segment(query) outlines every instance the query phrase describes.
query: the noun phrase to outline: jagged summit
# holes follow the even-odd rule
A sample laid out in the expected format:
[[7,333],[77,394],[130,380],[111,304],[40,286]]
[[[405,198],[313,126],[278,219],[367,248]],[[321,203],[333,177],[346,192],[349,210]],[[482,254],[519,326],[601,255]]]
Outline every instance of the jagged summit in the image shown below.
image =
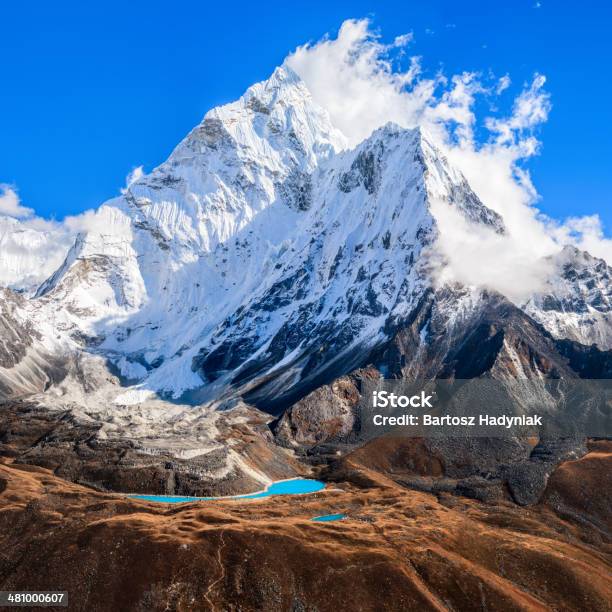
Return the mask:
[[215,108],[207,112],[203,120],[174,151],[168,161],[172,162],[224,145],[236,149],[248,158],[257,155],[276,158],[275,154],[293,153],[296,161],[304,163],[312,169],[320,157],[324,158],[346,147],[346,138],[331,123],[328,113],[314,102],[305,84],[293,70],[286,65],[276,69],[269,79],[251,86],[237,101]]
[[215,108],[208,112],[205,117],[214,117],[222,119],[229,116],[228,111],[237,107],[243,106],[255,113],[269,115],[277,104],[288,107],[306,103],[313,104],[311,94],[304,82],[294,70],[284,63],[282,66],[277,67],[268,79],[252,85],[239,100],[233,103]]
[[551,258],[555,272],[548,280],[544,290],[530,298],[523,307],[533,318],[542,323],[556,338],[568,338],[586,344],[595,344],[602,348],[612,348],[612,269],[604,260],[592,256],[588,253],[567,245],[557,255]]

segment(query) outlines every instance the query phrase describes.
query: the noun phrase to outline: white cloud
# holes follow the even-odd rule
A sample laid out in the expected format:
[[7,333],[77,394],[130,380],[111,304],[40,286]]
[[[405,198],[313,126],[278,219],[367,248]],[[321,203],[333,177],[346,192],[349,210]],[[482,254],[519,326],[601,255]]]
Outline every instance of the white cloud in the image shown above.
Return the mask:
[[122,193],[125,193],[128,188],[133,184],[140,180],[144,175],[143,165],[141,165],[134,168],[130,171],[126,177],[126,187],[121,190]]
[[[97,227],[98,210],[87,210],[77,215],[65,217],[63,221],[57,221],[53,219],[49,219],[36,215],[34,209],[23,206],[15,189],[7,184],[0,184],[0,215],[5,215],[19,220],[19,227],[26,229],[47,233],[60,239],[60,236],[71,235]],[[131,174],[137,174],[142,172],[142,167],[138,167]]]
[[62,263],[69,249],[74,243],[76,234],[80,232],[98,231],[109,224],[108,218],[101,218],[100,210],[88,210],[78,215],[66,217],[62,222],[37,216],[34,209],[22,206],[15,188],[4,184],[0,184],[0,271],[0,285],[28,291],[33,290],[51,275]]
[[452,76],[450,80],[450,88],[445,89],[439,98],[432,97],[422,115],[421,125],[430,130],[435,130],[442,141],[453,139],[459,142],[473,142],[473,129],[476,119],[473,109],[476,95],[484,93],[488,90],[481,84],[476,73],[470,72],[465,72],[461,74]]
[[3,184],[0,187],[0,262],[0,286],[7,286],[21,290],[32,290],[52,273],[61,264],[70,245],[71,239],[65,227],[53,221],[35,216],[33,209],[23,206],[16,191],[13,187]]
[[63,223],[67,230],[73,234],[94,231],[99,231],[101,227],[99,209],[97,210],[89,209],[78,215],[72,216],[68,216],[65,218]]
[[588,216],[567,218],[564,222],[560,223],[553,220],[548,220],[549,226],[549,230],[557,239],[561,244],[571,244],[580,249],[585,250],[594,256],[605,260],[610,264],[612,261],[612,239],[606,237],[604,233],[602,222],[598,215],[592,215]]
[[[327,37],[313,45],[308,44],[300,47],[286,59],[287,64],[300,75],[319,104],[328,110],[333,122],[349,139],[350,145],[354,146],[370,135],[373,130],[390,121],[409,127],[417,124],[419,115],[431,97],[435,86],[435,80],[417,79],[420,72],[419,58],[413,58],[406,70],[394,70],[389,54],[397,45],[384,45],[370,28],[368,20],[348,20],[343,23],[336,39]],[[412,85],[411,95],[406,95],[405,88]],[[409,38],[398,37],[402,42],[407,43]]]
[[0,214],[20,219],[30,217],[34,214],[34,210],[30,208],[23,206],[16,191],[9,185],[4,184],[0,184]]
[[[547,79],[542,74],[536,74],[530,85],[526,87],[515,100],[512,114],[509,118],[501,119],[488,118],[485,125],[492,133],[497,134],[498,143],[503,144],[515,142],[525,131],[529,130],[546,121],[551,108],[550,97],[543,88]],[[533,153],[527,153],[527,157]]]
[[474,230],[446,217],[440,221],[442,232],[440,248],[450,261],[446,274],[467,282],[489,286],[519,299],[518,284],[530,291],[540,285],[548,271],[545,257],[559,251],[563,244],[572,243],[612,262],[609,245],[600,224],[584,219],[553,223],[543,217],[536,206],[539,197],[523,162],[540,151],[537,128],[547,120],[551,107],[550,97],[544,88],[547,78],[537,72],[517,96],[508,116],[478,117],[475,110],[479,96],[485,96],[490,106],[493,98],[508,89],[512,83],[509,74],[497,79],[472,72],[448,76],[440,74],[427,78],[422,75],[421,58],[413,57],[408,68],[397,68],[393,45],[386,45],[372,29],[367,19],[344,21],[336,38],[327,36],[319,42],[299,47],[285,60],[303,79],[317,102],[327,109],[333,122],[346,136],[351,146],[355,146],[379,127],[391,121],[405,127],[421,126],[431,135],[452,163],[461,170],[481,200],[502,215],[508,231],[505,237],[495,236],[474,240]]
[[522,303],[544,286],[546,280],[555,269],[549,258],[534,258],[534,254],[527,241],[517,240],[511,235],[500,235],[487,228],[469,223],[457,210],[446,203],[433,201],[432,212],[436,218],[442,239],[435,245],[436,256],[441,257],[443,264],[437,268],[437,281],[441,284],[448,282],[459,282],[463,284],[488,287],[496,290],[517,303]]
[[500,94],[508,88],[509,88],[511,84],[511,80],[508,74],[505,75],[499,79],[496,89],[496,94],[498,95]]
[[[0,214],[0,286],[7,286],[17,290],[33,291],[59,268],[79,233],[129,233],[130,229],[128,219],[111,206],[102,206],[95,210],[88,210],[78,215],[67,217],[61,222],[36,216],[32,209],[27,209],[30,216],[16,219],[15,215],[7,216]],[[9,210],[15,212],[14,200]]]
[[394,47],[404,47],[408,45],[413,39],[413,34],[411,33],[405,33],[407,34],[400,35],[395,38],[393,44]]

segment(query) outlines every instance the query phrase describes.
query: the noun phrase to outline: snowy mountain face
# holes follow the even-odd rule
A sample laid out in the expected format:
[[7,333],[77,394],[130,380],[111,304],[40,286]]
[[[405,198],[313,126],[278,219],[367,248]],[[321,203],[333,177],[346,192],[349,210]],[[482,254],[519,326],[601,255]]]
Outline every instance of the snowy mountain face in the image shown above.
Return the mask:
[[0,286],[8,287],[21,292],[31,293],[60,266],[70,246],[69,238],[61,231],[35,229],[18,220],[11,217],[0,215]]
[[36,325],[32,304],[22,295],[7,289],[0,288],[0,399],[12,396],[26,396],[47,388],[62,380],[66,374],[63,364],[65,360],[61,353],[61,347],[54,340],[55,331],[50,324]]
[[437,235],[436,223],[429,207],[432,198],[446,199],[447,206],[456,206],[469,220],[490,225],[492,231],[503,231],[503,223],[494,213],[482,205],[463,181],[443,162],[435,149],[418,130],[408,131],[391,125],[377,131],[355,150],[339,154],[330,162],[321,164],[313,176],[313,206],[300,218],[300,225],[285,256],[276,265],[272,276],[233,313],[218,326],[193,361],[200,375],[211,385],[222,383],[254,390],[248,395],[251,401],[270,404],[271,398],[281,404],[328,379],[359,365],[369,350],[387,337],[388,330],[408,317],[431,282],[423,252],[433,244]]
[[612,270],[605,261],[591,256],[587,253],[568,246],[553,259],[557,271],[548,281],[547,291],[532,297],[523,307],[528,314],[541,323],[557,338],[569,338],[585,344],[594,344],[604,349],[612,348]]
[[489,225],[492,231],[504,231],[501,219],[479,202],[461,175],[454,171],[420,132],[389,125],[378,131],[353,151],[345,151],[343,137],[332,127],[325,112],[315,106],[302,82],[286,69],[278,69],[269,81],[251,88],[239,102],[211,111],[156,171],[130,187],[129,192],[99,209],[101,231],[80,236],[65,263],[37,293],[44,308],[54,310],[64,330],[95,339],[97,349],[112,358],[128,380],[143,381],[143,389],[178,394],[205,385],[200,400],[217,398],[226,388],[251,387],[274,371],[274,388],[268,387],[264,396],[316,379],[332,368],[346,368],[365,348],[384,338],[386,324],[407,317],[429,283],[427,271],[421,268],[421,252],[435,240],[437,228],[428,204],[433,197],[459,209],[471,221]]
[[[46,349],[91,353],[107,358],[126,385],[114,400],[120,404],[138,403],[153,394],[195,402],[220,401],[238,394],[265,408],[278,409],[323,383],[361,366],[405,327],[410,327],[433,291],[432,254],[439,231],[432,205],[453,207],[468,221],[492,232],[504,233],[503,219],[480,201],[461,174],[452,167],[424,133],[388,124],[351,150],[295,74],[285,67],[277,69],[269,80],[251,87],[239,101],[211,110],[162,165],[99,208],[93,228],[79,235],[63,262],[26,305],[33,326],[51,330],[43,338]],[[564,252],[560,257],[560,275],[551,281],[550,295],[534,296],[524,310],[557,336],[596,340],[603,348],[610,345],[609,268],[585,254]],[[449,301],[444,320],[466,321],[483,302],[467,290],[466,297]],[[415,351],[433,337],[425,319],[413,338]],[[437,309],[445,304],[439,294]]]

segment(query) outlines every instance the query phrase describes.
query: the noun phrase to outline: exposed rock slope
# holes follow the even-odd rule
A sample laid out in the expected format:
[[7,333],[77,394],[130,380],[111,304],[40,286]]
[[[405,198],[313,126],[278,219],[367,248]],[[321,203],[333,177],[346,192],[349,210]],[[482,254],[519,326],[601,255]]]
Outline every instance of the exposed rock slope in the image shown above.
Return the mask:
[[[601,475],[609,475],[610,449],[601,449],[581,461],[565,464],[549,486],[546,502],[526,510],[504,502],[488,505],[443,494],[435,495],[407,490],[354,458],[337,474],[337,485],[315,495],[280,497],[262,500],[210,502],[170,507],[95,492],[61,480],[45,470],[27,466],[0,465],[0,589],[68,590],[71,610],[202,610],[239,608],[243,610],[351,610],[474,610],[475,603],[489,610],[608,610],[612,596],[609,531],[597,525],[610,525],[609,503],[581,508],[593,521],[575,520],[572,513],[583,498],[575,489],[590,482],[591,464],[600,464]],[[332,512],[345,513],[347,520],[325,524],[311,522],[311,517]],[[603,497],[611,487],[598,480],[596,486]]]

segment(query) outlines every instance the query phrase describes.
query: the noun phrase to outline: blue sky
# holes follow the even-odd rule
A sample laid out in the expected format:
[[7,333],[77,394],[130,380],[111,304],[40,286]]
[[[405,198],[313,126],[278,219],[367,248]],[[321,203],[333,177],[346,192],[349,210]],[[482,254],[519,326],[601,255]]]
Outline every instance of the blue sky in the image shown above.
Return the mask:
[[465,70],[511,74],[513,96],[536,71],[545,74],[553,108],[539,135],[543,143],[541,154],[528,162],[545,213],[558,218],[599,213],[610,236],[612,228],[612,123],[610,119],[612,42],[609,32],[612,10],[606,2],[518,1],[509,3],[473,2],[352,2],[296,3],[108,2],[102,3],[40,2],[3,3],[0,13],[3,30],[0,42],[3,81],[0,98],[0,182],[16,185],[24,205],[34,208],[40,215],[59,219],[95,206],[118,193],[130,169],[142,164],[146,172],[161,162],[210,107],[235,99],[253,82],[264,79],[299,44],[320,39],[326,32],[334,34],[344,19],[369,17],[386,42],[410,30],[415,36],[408,52],[423,56],[423,69],[433,74],[441,68],[450,75]]

